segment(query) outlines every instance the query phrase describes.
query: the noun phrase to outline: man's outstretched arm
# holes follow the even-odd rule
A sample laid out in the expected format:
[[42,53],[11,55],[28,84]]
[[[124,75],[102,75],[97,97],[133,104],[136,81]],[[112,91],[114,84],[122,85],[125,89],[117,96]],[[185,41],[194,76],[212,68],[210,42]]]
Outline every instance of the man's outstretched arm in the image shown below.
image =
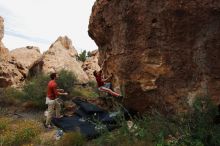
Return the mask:
[[105,82],[109,80],[110,80],[113,76],[112,72],[111,75],[107,78],[103,79],[104,83]]

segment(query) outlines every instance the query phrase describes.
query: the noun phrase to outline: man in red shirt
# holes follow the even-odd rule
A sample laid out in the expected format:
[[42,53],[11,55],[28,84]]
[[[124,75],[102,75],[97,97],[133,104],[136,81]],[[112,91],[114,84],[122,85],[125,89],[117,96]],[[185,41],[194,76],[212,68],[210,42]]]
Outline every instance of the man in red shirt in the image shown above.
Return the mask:
[[111,83],[106,83],[106,81],[110,79],[112,76],[108,77],[110,78],[104,79],[102,77],[102,71],[100,70],[99,72],[95,71],[94,70],[93,74],[95,77],[97,82],[98,88],[100,91],[103,91],[108,93],[115,97],[117,97],[121,98],[123,97],[119,94],[111,90]]
[[51,75],[50,73],[50,77],[51,79],[48,84],[47,91],[46,104],[48,104],[48,112],[46,120],[46,127],[51,128],[51,119],[54,113],[54,109],[56,112],[56,118],[61,118],[62,116],[60,115],[61,107],[59,102],[58,101],[58,95],[68,95],[68,93],[64,93],[64,90],[62,89],[57,89],[57,84],[55,80],[57,79],[58,75],[56,73],[52,73]]

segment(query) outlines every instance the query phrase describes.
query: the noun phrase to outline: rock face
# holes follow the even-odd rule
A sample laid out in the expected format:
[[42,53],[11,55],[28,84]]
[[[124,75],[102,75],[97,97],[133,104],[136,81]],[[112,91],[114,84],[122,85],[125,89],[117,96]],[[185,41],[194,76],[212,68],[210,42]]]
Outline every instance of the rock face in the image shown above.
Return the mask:
[[85,71],[89,78],[89,79],[94,81],[95,79],[93,73],[95,70],[99,70],[98,71],[100,70],[100,66],[98,64],[99,53],[98,50],[95,50],[90,53],[91,55],[91,56],[87,58],[85,62],[84,61],[82,67],[84,71]]
[[39,64],[40,61],[41,63],[42,57],[42,53],[41,55],[40,51],[38,47],[30,46],[29,46],[22,48],[18,48],[11,51],[10,54],[11,56],[17,60],[17,62],[21,64],[24,69],[25,70],[20,70],[25,77],[28,76],[29,72],[29,71],[34,65]]
[[9,55],[9,52],[7,48],[6,49],[4,45],[1,41],[3,39],[4,33],[4,21],[2,17],[0,16],[0,61],[2,61],[8,59]]
[[43,72],[46,73],[56,72],[62,70],[62,69],[70,71],[74,73],[79,81],[80,82],[86,82],[88,81],[88,77],[84,71],[83,70],[81,66],[76,59],[77,53],[77,52],[73,46],[71,41],[68,37],[64,36],[66,37],[59,37],[50,47],[48,51],[43,54]]
[[40,64],[39,63],[41,56],[39,49],[35,47],[27,46],[26,48],[22,48],[16,49],[10,52],[9,51],[4,45],[1,41],[4,35],[4,27],[3,22],[4,22],[2,17],[0,17],[0,88],[5,87],[12,86],[16,87],[20,85],[28,75],[29,74],[29,70],[36,64]]
[[22,67],[14,64],[18,64],[11,58],[8,50],[1,41],[4,35],[4,21],[2,17],[0,17],[0,88],[18,84],[22,79],[23,81],[23,75],[18,71],[18,67]]
[[6,49],[4,45],[0,40],[0,61],[6,60],[9,59],[9,50],[7,48]]
[[0,58],[1,56],[0,65],[0,88],[5,87],[11,86],[15,86],[15,87],[21,83],[24,79],[24,75],[22,71],[24,70],[23,66],[19,63],[17,62],[15,58],[11,57],[7,48],[2,47],[1,49],[0,47],[0,54],[1,52]]
[[1,41],[4,35],[4,20],[0,15],[0,39]]
[[16,60],[12,60],[14,59],[7,61],[1,61],[0,64],[0,88],[9,87],[7,86],[12,86],[16,87],[20,84],[21,84],[22,80],[23,82],[25,78],[24,79],[24,74],[23,74],[18,70],[24,70],[24,69],[21,65],[16,62]]
[[89,26],[89,34],[95,41],[99,48],[100,58],[100,64],[105,58],[104,71],[105,74],[114,73],[114,79],[113,83],[116,88],[120,86],[126,97],[125,105],[142,112],[152,108],[156,108],[165,112],[173,112],[183,110],[186,104],[191,102],[197,96],[219,97],[220,95],[220,39],[220,1],[216,0],[211,1],[207,0],[199,0],[183,1],[169,0],[165,1],[157,0],[131,0],[127,1],[113,0],[97,0],[93,8]]

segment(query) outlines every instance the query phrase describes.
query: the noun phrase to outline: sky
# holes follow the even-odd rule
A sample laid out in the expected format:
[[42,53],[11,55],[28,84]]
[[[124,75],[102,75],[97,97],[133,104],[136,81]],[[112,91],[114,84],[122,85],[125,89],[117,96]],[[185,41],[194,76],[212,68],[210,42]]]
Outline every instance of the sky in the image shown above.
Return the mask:
[[0,0],[0,14],[4,19],[4,25],[5,29],[4,33],[4,37],[2,41],[6,47],[10,50],[17,48],[28,46],[35,46],[39,47],[42,53],[47,50],[52,43],[60,36],[68,36],[72,41],[73,45],[79,53],[84,50],[91,51],[97,49],[95,42],[88,36],[88,29],[89,19],[93,5],[96,0]]

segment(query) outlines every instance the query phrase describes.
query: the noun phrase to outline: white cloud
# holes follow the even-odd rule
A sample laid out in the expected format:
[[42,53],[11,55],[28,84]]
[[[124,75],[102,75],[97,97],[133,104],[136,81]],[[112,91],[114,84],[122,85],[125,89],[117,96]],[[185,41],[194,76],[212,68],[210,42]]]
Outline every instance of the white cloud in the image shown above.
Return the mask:
[[[42,53],[49,48],[50,45],[49,44],[41,43],[37,42],[37,43],[33,41],[27,40],[19,37],[9,36],[11,35],[6,35],[4,38],[4,42],[9,42],[13,44],[15,44],[10,46],[14,46],[13,49],[18,48],[29,46],[36,46],[40,48],[41,53]],[[8,48],[8,47],[6,44],[5,46]],[[12,50],[11,48],[10,50]]]
[[3,40],[5,46],[11,49],[18,48],[18,45],[27,46],[27,42],[35,44],[40,47],[42,52],[49,48],[42,48],[42,43],[44,46],[49,46],[60,36],[68,35],[73,42],[74,47],[79,51],[84,49],[89,50],[93,50],[97,48],[94,42],[88,35],[88,27],[89,19],[91,12],[92,6],[96,0],[18,0],[0,0],[0,14],[5,20],[5,36]]

